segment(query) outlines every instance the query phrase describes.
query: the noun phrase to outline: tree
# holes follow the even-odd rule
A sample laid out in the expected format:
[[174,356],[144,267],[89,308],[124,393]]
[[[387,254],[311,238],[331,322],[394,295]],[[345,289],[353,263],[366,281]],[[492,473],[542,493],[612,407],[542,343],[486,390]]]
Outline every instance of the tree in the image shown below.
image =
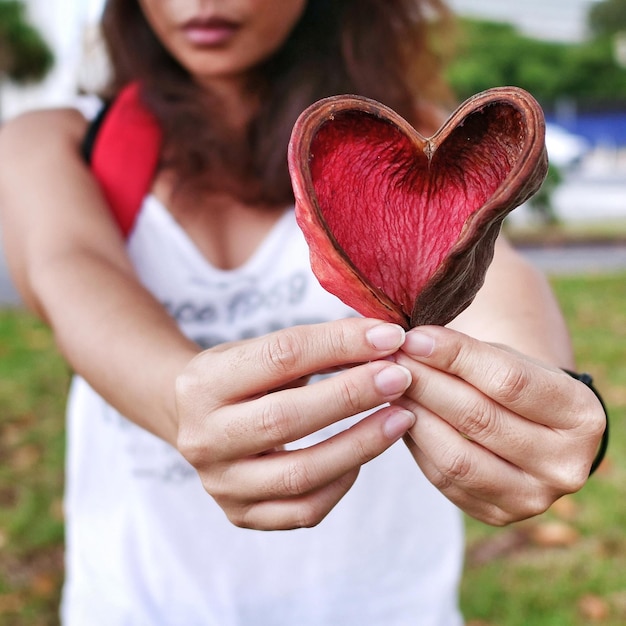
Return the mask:
[[[572,99],[580,103],[607,102],[622,102],[626,100],[626,70],[616,62],[612,37],[603,35],[581,43],[565,43],[539,40],[523,35],[513,25],[475,20],[463,20],[460,24],[460,39],[456,55],[448,70],[449,81],[456,96],[461,100],[489,87],[512,85],[524,88],[533,94],[545,108],[550,109],[562,98]],[[619,1],[626,7],[626,0]]]
[[0,78],[6,78],[20,84],[41,81],[52,67],[54,60],[53,53],[37,29],[30,24],[27,18],[24,4],[17,0],[0,0]]
[[542,103],[553,102],[561,93],[563,73],[554,69],[562,68],[566,60],[568,49],[563,44],[533,39],[522,34],[511,24],[479,20],[463,20],[460,25],[460,41],[457,55],[449,70],[449,80],[458,97],[464,99],[477,92],[490,87],[508,85],[514,85],[525,88],[536,96]]
[[613,35],[619,32],[626,31],[626,0],[603,0],[592,5],[588,14],[588,22],[591,32],[596,36],[600,36]]

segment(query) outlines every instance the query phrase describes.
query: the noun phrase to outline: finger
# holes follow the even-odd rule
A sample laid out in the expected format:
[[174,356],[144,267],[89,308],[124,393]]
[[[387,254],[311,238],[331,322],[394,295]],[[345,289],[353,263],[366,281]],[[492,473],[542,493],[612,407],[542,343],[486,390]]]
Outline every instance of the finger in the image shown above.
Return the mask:
[[298,498],[287,500],[275,500],[255,502],[249,505],[236,507],[228,512],[228,516],[231,522],[240,527],[261,530],[289,530],[299,528],[310,528],[320,523],[336,505],[352,486],[357,478],[359,471],[358,467],[321,489]]
[[536,479],[473,442],[466,439],[445,422],[425,409],[420,409],[416,423],[405,437],[405,441],[416,461],[430,482],[465,512],[487,523],[500,526],[544,512],[560,494],[547,489]]
[[396,363],[410,367],[413,381],[406,394],[395,403],[415,412],[422,406],[438,416],[467,438],[480,444],[502,458],[522,468],[526,467],[531,460],[545,466],[546,472],[554,462],[553,452],[560,438],[559,432],[526,419],[499,404],[479,390],[456,376],[429,367],[417,362],[412,363],[409,357],[403,355],[396,358]]
[[241,458],[294,441],[341,420],[374,408],[400,397],[411,384],[411,375],[405,367],[386,361],[378,361],[355,367],[331,378],[326,378],[307,386],[274,392],[244,403],[221,408],[213,414],[210,422],[198,425],[206,431],[202,437],[190,434],[192,440],[201,445],[207,441],[205,450],[200,449],[199,454],[205,454],[212,462]]
[[296,499],[327,486],[379,455],[404,435],[415,421],[414,414],[396,407],[385,407],[365,418],[350,428],[324,441],[307,448],[291,451],[270,453],[260,457],[251,457],[232,463],[224,463],[220,473],[214,472],[204,480],[205,487],[217,500],[230,498],[240,502],[254,502],[281,499]]
[[[479,341],[470,337],[443,327],[429,326],[410,331],[402,347],[403,352],[418,361],[464,380],[501,405],[526,418],[553,428],[569,429],[578,427],[584,418],[581,414],[579,402],[587,400],[583,391],[575,386],[575,381],[558,369],[550,369],[509,350]],[[559,410],[549,410],[549,407],[559,407]]]
[[288,382],[327,369],[346,364],[361,363],[381,358],[395,352],[403,342],[406,334],[400,326],[367,319],[351,318],[329,323],[293,327],[236,345],[229,350],[211,355],[212,392],[218,399],[239,400],[283,386]]

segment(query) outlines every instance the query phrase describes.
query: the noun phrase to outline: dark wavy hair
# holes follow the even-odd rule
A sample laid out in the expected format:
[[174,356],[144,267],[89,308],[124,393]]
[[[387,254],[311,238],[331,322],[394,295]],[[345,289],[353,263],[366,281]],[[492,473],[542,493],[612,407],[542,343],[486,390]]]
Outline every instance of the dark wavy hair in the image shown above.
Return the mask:
[[437,127],[432,104],[449,104],[449,94],[442,78],[446,35],[453,18],[442,0],[309,0],[302,16],[282,48],[252,72],[248,89],[260,99],[259,112],[240,136],[220,124],[219,105],[193,82],[184,68],[166,51],[147,23],[137,0],[108,0],[103,14],[102,29],[112,68],[112,78],[106,94],[111,97],[128,82],[141,80],[144,101],[157,117],[164,132],[162,167],[172,169],[181,185],[231,192],[244,201],[275,205],[292,202],[292,192],[286,164],[286,152],[291,129],[301,111],[316,100],[331,95],[346,93],[360,94],[384,102],[422,130],[430,131]]

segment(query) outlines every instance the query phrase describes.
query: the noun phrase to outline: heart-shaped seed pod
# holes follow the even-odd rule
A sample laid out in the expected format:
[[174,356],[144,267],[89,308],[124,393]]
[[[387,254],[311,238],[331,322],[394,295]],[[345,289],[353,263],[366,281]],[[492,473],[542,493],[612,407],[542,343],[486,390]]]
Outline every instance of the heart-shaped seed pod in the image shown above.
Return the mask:
[[545,124],[542,109],[532,96],[520,88],[504,87],[485,91],[463,102],[433,137],[425,138],[393,110],[375,101],[351,95],[326,98],[310,106],[299,117],[293,129],[289,149],[289,167],[296,200],[296,217],[309,246],[312,269],[323,287],[363,315],[397,323],[408,329],[421,324],[447,324],[469,305],[482,285],[504,217],[538,190],[546,176]]

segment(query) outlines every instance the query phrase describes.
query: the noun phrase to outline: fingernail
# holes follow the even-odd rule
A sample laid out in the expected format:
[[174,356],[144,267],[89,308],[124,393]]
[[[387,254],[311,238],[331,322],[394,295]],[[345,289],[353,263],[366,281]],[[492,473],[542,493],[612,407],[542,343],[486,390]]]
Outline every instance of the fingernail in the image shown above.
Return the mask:
[[371,345],[376,349],[383,351],[398,349],[404,342],[406,334],[403,328],[398,325],[385,323],[374,327],[367,331],[366,336]]
[[377,374],[374,379],[375,385],[379,392],[386,396],[391,396],[399,394],[405,391],[411,383],[412,378],[409,370],[402,366],[393,364],[386,367]]
[[406,353],[415,356],[427,357],[432,354],[435,346],[434,339],[422,331],[413,330],[407,334],[406,339],[402,347]]
[[414,425],[416,418],[412,412],[403,409],[399,409],[390,415],[385,422],[383,429],[384,434],[391,440],[395,440],[398,439],[406,433],[408,429]]

